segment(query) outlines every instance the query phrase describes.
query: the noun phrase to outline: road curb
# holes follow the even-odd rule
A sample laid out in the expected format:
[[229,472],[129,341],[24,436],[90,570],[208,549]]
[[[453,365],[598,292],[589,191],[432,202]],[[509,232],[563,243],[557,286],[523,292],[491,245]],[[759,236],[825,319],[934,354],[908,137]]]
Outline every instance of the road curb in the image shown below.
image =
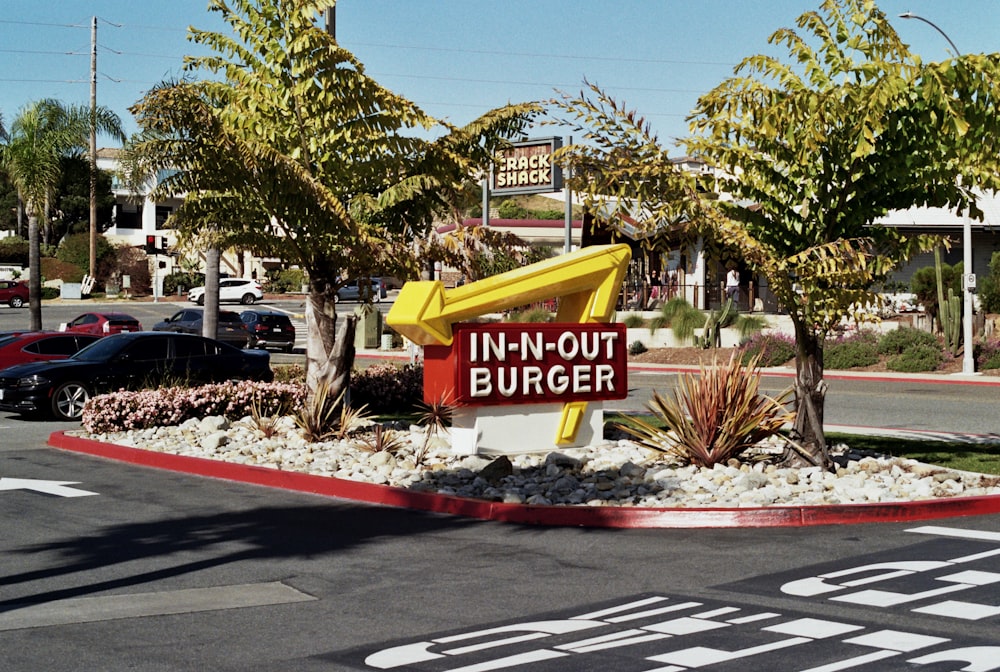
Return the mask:
[[608,528],[675,528],[794,527],[872,523],[894,523],[1000,513],[1000,495],[903,502],[817,506],[781,506],[758,508],[710,508],[700,509],[521,505],[484,501],[314,475],[236,464],[196,457],[182,456],[105,443],[68,435],[60,430],[50,435],[48,443],[55,448],[158,469],[373,504],[524,525]]

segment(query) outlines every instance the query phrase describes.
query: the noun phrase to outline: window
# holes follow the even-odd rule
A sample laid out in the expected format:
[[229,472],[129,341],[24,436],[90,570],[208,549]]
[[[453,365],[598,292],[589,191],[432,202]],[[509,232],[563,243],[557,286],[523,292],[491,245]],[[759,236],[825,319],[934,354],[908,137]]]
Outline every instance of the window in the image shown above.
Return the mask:
[[160,338],[144,338],[133,343],[124,352],[134,361],[161,361],[166,359],[168,355],[168,337],[162,337]]
[[72,336],[64,336],[62,337],[56,337],[40,340],[25,347],[23,351],[41,355],[70,355],[75,353],[79,349],[76,337]]

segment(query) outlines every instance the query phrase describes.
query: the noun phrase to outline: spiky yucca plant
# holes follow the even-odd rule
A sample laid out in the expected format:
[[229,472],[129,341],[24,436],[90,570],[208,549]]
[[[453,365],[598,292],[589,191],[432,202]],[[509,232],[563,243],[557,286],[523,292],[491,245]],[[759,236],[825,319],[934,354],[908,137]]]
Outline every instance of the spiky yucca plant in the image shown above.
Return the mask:
[[427,428],[425,438],[419,450],[415,455],[415,462],[421,465],[432,437],[445,431],[452,421],[455,408],[440,399],[432,402],[420,402],[416,405],[420,413],[418,417],[418,424]]
[[294,417],[296,424],[302,431],[303,438],[309,442],[321,442],[331,438],[343,439],[356,429],[368,422],[369,417],[366,413],[366,406],[355,409],[343,402],[343,392],[334,399],[330,398],[330,385],[320,381],[313,396],[298,412]]
[[633,419],[634,426],[619,425],[621,429],[636,437],[643,445],[697,466],[708,467],[737,456],[746,449],[775,434],[786,424],[794,421],[794,414],[784,406],[792,392],[790,388],[773,398],[759,393],[759,358],[754,358],[745,367],[732,355],[727,365],[719,366],[716,361],[711,368],[701,366],[699,375],[684,374],[672,398],[665,397],[654,391],[648,409],[663,422],[664,429],[639,419]]

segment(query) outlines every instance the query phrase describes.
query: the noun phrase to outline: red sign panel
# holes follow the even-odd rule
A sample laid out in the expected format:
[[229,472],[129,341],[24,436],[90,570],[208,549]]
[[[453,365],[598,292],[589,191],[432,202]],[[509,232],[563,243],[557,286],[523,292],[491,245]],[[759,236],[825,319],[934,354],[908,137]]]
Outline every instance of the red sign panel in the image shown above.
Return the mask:
[[454,340],[452,346],[425,346],[424,399],[429,403],[443,400],[454,405],[497,405],[622,399],[627,396],[627,368],[626,335],[624,325],[504,323],[500,324],[458,324],[453,327]]

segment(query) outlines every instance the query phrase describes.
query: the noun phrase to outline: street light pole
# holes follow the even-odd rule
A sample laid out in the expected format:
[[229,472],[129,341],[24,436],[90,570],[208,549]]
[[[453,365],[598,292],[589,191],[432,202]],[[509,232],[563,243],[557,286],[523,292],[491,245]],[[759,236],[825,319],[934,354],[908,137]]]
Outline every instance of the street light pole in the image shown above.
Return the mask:
[[[973,296],[972,291],[975,281],[975,276],[973,272],[971,218],[967,210],[963,219],[963,296],[964,300],[963,307],[964,318],[963,323],[963,359],[962,370],[963,374],[975,374],[975,366],[973,354],[973,326],[972,322],[973,308]],[[917,19],[931,26],[946,39],[953,51],[956,58],[960,56],[960,52],[954,43],[944,31],[930,20],[910,12],[906,12],[898,16],[904,19]]]

